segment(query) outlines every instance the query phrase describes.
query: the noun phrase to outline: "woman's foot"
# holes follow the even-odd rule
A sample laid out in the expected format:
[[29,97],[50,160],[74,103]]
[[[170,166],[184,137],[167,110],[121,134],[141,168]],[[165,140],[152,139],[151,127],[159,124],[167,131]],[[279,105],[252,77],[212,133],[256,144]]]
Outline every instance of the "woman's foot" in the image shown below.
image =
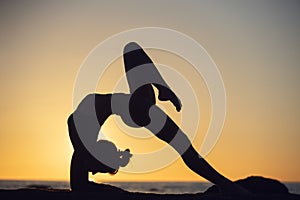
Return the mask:
[[158,99],[162,101],[166,101],[170,100],[176,108],[176,110],[179,112],[180,111],[182,106],[181,103],[181,102],[178,97],[174,94],[174,92],[168,88],[164,87],[160,87],[159,90],[159,92]]

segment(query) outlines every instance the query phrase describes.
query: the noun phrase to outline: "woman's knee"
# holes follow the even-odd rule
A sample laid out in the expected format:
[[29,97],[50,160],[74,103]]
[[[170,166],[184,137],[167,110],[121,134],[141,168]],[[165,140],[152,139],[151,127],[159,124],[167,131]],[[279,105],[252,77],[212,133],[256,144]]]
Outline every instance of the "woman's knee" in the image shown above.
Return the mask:
[[146,126],[151,123],[151,119],[149,115],[149,111],[152,106],[155,105],[155,99],[149,98],[148,97],[138,93],[134,93],[131,97],[129,103],[129,112],[132,119],[136,124],[142,127]]
[[149,115],[149,111],[151,106],[146,102],[139,102],[137,103],[131,103],[129,106],[129,108],[130,116],[135,123],[139,126],[143,127],[149,125],[151,121],[151,119]]

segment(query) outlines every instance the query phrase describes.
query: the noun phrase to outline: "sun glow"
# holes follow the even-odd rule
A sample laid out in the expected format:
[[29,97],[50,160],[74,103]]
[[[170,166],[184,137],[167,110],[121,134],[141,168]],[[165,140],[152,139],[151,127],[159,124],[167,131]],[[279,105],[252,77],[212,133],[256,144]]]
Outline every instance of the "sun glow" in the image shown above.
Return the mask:
[[[1,2],[0,11],[0,21],[2,26],[0,38],[0,82],[1,101],[0,108],[0,179],[61,180],[68,180],[70,163],[73,150],[68,133],[67,118],[74,111],[73,98],[74,85],[79,68],[88,54],[98,43],[119,32],[133,27],[156,26],[173,28],[190,36],[205,47],[217,65],[224,81],[227,98],[227,112],[225,124],[221,135],[216,145],[206,158],[219,172],[232,179],[244,178],[249,175],[261,175],[285,181],[300,181],[299,138],[300,99],[299,90],[299,46],[298,5],[282,3],[270,4],[263,2],[236,3],[228,2],[224,4],[195,2],[189,6],[185,3],[173,3],[172,7],[163,1],[159,7],[151,2],[136,3],[135,7],[128,5],[117,6],[113,3],[95,2],[88,4],[80,2],[27,2]],[[155,62],[167,65],[175,69],[188,79],[195,90],[200,112],[199,125],[193,143],[199,151],[209,125],[211,114],[211,106],[210,97],[205,84],[193,70],[187,70],[190,63],[167,52],[149,50],[148,52]],[[103,131],[120,149],[131,148],[133,152],[148,152],[166,145],[144,130],[119,129],[117,117],[111,117],[103,127]],[[204,181],[201,177],[197,176],[186,167],[182,160],[178,159],[171,165],[154,172],[143,174],[131,174],[120,172],[114,176],[100,174],[90,177],[95,180],[126,181]],[[119,78],[124,74],[122,59],[118,58],[107,70],[99,82],[95,92],[101,93],[113,92]],[[160,105],[179,123],[182,117],[168,101]],[[136,135],[141,131],[150,138],[139,140],[129,135],[126,130]],[[184,109],[193,104],[188,94],[182,95]],[[196,123],[195,117],[189,117],[184,132],[193,132],[189,127]],[[156,11],[155,15],[148,15],[149,8]],[[127,85],[123,84],[120,90],[127,91]],[[133,156],[131,165],[135,164]]]

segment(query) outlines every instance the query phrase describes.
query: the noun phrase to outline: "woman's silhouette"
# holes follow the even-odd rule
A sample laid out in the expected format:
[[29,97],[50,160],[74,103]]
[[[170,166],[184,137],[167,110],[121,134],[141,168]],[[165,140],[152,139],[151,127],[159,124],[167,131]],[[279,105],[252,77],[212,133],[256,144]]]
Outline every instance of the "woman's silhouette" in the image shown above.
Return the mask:
[[[86,96],[69,118],[68,123],[70,137],[74,150],[71,165],[71,174],[70,178],[72,190],[92,190],[98,187],[88,181],[88,172],[116,173],[119,168],[127,165],[131,156],[129,149],[117,152],[116,147],[103,147],[103,141],[97,141],[97,137],[100,129],[107,118],[113,114],[119,115],[126,124],[133,127],[144,127],[148,129],[160,139],[171,145],[181,156],[186,165],[194,172],[218,186],[220,190],[226,193],[247,193],[244,189],[236,185],[231,181],[220,174],[203,159],[197,152],[184,132],[178,127],[174,121],[155,105],[156,103],[153,85],[158,89],[158,99],[162,101],[171,101],[176,108],[177,112],[181,110],[181,103],[179,99],[165,82],[149,57],[138,44],[131,42],[125,46],[123,56],[127,80],[130,88],[130,94],[119,93],[109,94],[90,94]],[[95,151],[103,152],[101,162],[92,155],[86,148],[86,143],[94,147]],[[164,121],[163,125],[160,128],[155,121]]]

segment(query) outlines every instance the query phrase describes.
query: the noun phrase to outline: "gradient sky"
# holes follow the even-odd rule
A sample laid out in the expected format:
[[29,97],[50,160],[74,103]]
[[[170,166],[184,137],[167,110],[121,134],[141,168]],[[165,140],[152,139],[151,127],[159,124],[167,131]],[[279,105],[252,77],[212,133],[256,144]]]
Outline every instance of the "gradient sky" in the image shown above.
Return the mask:
[[[114,34],[133,28],[152,26],[174,29],[188,35],[204,46],[217,65],[224,81],[227,97],[227,116],[222,134],[218,142],[206,159],[219,171],[232,180],[243,178],[250,175],[260,175],[286,181],[300,181],[300,144],[300,89],[300,38],[300,3],[296,1],[223,1],[115,1],[106,2],[96,1],[32,1],[0,1],[0,8],[0,91],[1,95],[0,112],[0,179],[68,180],[72,148],[68,135],[66,120],[73,110],[73,89],[77,73],[84,59],[97,44]],[[120,173],[114,176],[99,174],[92,178],[99,180],[125,180],[204,181],[193,173],[179,160],[172,165],[156,172],[141,175]],[[156,60],[167,58],[152,52]],[[115,130],[111,126],[105,125],[104,130]],[[115,137],[117,146],[125,145]],[[153,148],[153,143],[149,142],[146,147]],[[197,139],[196,144],[202,142]]]

